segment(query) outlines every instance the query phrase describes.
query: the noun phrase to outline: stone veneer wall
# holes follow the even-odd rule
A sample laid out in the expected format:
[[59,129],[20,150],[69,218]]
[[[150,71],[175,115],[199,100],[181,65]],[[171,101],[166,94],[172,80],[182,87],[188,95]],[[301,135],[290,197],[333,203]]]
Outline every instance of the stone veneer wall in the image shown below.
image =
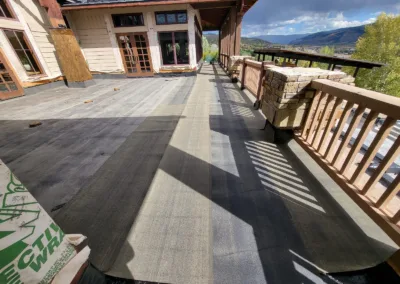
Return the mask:
[[243,64],[243,60],[253,58],[250,56],[231,56],[229,57],[228,66],[228,73],[231,74],[239,74],[241,71]]
[[277,128],[288,129],[293,129],[301,126],[303,119],[309,108],[312,100],[316,91],[310,88],[311,81],[315,79],[326,79],[347,84],[354,84],[354,78],[341,71],[334,71],[324,70],[317,68],[307,68],[297,67],[293,68],[272,66],[267,69],[264,84],[264,92],[262,106],[262,110],[268,121]]

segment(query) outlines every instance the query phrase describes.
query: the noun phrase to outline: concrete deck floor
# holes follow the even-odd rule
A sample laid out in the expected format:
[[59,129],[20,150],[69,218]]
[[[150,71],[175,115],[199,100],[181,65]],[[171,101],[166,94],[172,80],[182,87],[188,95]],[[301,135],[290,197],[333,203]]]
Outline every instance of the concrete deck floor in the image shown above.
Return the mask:
[[[113,276],[171,283],[337,283],[333,279],[320,275],[321,269],[331,272],[348,271],[374,266],[389,257],[398,248],[310,158],[294,141],[281,146],[268,142],[268,132],[258,130],[265,124],[262,114],[252,109],[253,97],[232,84],[219,67],[204,64],[197,77],[150,78],[98,81],[95,86],[80,90],[61,88],[0,103],[0,157],[14,172],[67,233],[82,233],[88,236],[92,263]],[[29,130],[28,123],[37,120],[43,122],[41,126]],[[84,104],[85,99],[94,101]]]

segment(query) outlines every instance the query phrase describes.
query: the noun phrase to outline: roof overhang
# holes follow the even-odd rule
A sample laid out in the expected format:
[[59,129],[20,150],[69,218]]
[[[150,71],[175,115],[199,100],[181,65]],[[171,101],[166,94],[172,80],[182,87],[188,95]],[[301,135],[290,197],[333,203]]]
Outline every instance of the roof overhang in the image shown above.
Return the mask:
[[69,1],[65,0],[58,0],[61,6],[61,11],[98,9],[125,7],[137,7],[152,6],[165,5],[188,4],[192,5],[193,8],[199,10],[202,21],[202,26],[203,30],[219,30],[223,23],[231,7],[238,7],[238,13],[242,15],[252,6],[254,5],[257,0],[123,0],[119,1],[113,0],[105,0],[95,1],[85,0],[87,1],[73,0]]

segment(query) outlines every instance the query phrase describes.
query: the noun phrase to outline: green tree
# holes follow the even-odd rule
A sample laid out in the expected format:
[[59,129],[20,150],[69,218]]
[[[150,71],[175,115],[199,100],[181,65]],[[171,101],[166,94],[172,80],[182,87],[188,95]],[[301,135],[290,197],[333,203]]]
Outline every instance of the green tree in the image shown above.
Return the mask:
[[[360,69],[356,81],[357,86],[395,96],[400,97],[400,16],[389,15],[382,13],[374,24],[366,26],[365,33],[358,41],[356,46],[356,50],[351,58],[384,63],[387,65],[381,68],[367,69]],[[351,75],[355,68],[346,68],[345,71]]]
[[203,60],[210,62],[210,61],[215,60],[217,59],[218,55],[218,47],[215,45],[210,45],[206,37],[204,35],[202,38],[203,56]]
[[[335,49],[334,47],[324,46],[319,51],[320,54],[325,55],[333,56],[335,53]],[[315,62],[317,63],[313,63],[313,67],[317,67],[322,69],[326,69],[328,68],[328,64],[327,63],[323,63]]]

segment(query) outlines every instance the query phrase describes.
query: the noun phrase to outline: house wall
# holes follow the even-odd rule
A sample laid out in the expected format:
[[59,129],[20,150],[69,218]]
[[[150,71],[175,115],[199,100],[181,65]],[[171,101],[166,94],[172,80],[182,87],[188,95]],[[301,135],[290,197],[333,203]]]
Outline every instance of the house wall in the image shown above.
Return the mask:
[[[194,17],[196,14],[200,22],[200,14],[187,3],[182,5],[155,6],[147,7],[133,7],[92,10],[78,10],[66,12],[67,19],[76,35],[88,64],[91,71],[111,73],[125,73],[116,37],[116,33],[146,32],[148,37],[149,45],[154,72],[160,72],[162,69],[161,57],[158,36],[158,32],[169,31],[188,31],[189,49],[189,64],[179,68],[186,68],[195,69],[197,65],[196,58],[194,23]],[[184,24],[166,25],[156,25],[155,16],[155,12],[160,11],[168,11],[171,10],[187,10],[188,19],[188,23]],[[111,14],[121,14],[123,13],[143,13],[144,21],[144,26],[136,27],[128,27],[114,28],[112,21]]]
[[32,82],[55,78],[62,75],[56,58],[54,45],[49,32],[50,24],[49,24],[45,10],[39,5],[38,1],[26,0],[9,0],[9,2],[17,18],[18,19],[12,19],[0,18],[0,28],[5,29],[10,29],[24,31],[29,42],[45,74],[38,76],[28,76],[20,61],[2,30],[0,33],[0,42],[5,54],[9,60],[17,75],[22,82]]

